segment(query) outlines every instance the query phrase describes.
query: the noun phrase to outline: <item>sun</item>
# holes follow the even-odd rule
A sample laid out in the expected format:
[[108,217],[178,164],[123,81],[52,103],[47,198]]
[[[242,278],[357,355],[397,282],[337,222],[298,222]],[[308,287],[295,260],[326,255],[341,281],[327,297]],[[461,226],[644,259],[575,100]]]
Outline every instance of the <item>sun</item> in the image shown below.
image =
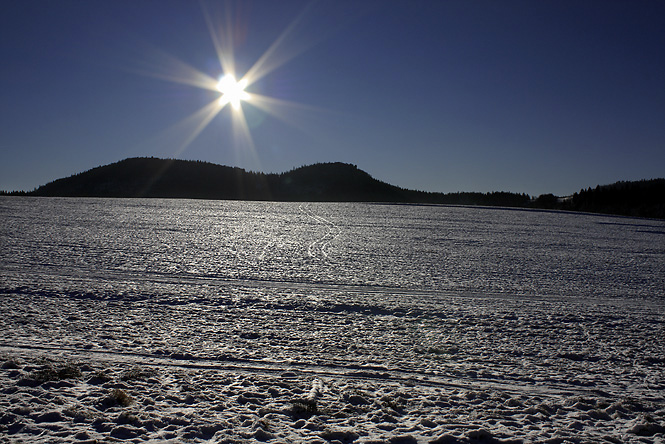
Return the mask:
[[245,101],[250,100],[251,97],[245,90],[248,84],[247,79],[241,79],[240,81],[236,81],[234,74],[226,74],[221,78],[216,86],[216,89],[223,94],[222,95],[219,100],[219,104],[223,107],[226,103],[230,103],[235,110],[239,110],[241,105],[240,106],[241,100]]
[[[215,94],[213,99],[201,108],[177,122],[163,132],[164,136],[178,141],[178,145],[171,157],[178,157],[194,141],[227,105],[234,111],[227,117],[231,117],[234,147],[238,153],[243,148],[250,154],[256,163],[260,164],[248,122],[242,106],[243,101],[248,102],[251,106],[297,128],[301,127],[293,117],[293,113],[305,111],[310,115],[315,108],[278,98],[267,96],[256,90],[257,82],[312,46],[316,40],[299,38],[296,32],[311,8],[307,7],[295,18],[267,49],[242,76],[236,76],[237,71],[234,56],[234,44],[235,30],[245,27],[231,1],[227,2],[223,10],[211,7],[213,0],[200,0],[203,14],[219,62],[221,77],[216,78],[201,71],[168,53],[157,48],[148,47],[145,55],[135,66],[126,68],[133,72],[210,91]],[[245,90],[254,84],[251,95]]]

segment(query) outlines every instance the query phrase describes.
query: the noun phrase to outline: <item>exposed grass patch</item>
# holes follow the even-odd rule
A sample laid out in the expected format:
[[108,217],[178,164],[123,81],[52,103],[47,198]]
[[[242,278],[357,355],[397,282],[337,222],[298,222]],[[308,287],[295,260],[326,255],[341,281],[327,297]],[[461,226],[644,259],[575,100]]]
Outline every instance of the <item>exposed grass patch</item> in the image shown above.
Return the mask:
[[151,368],[145,369],[139,367],[135,367],[131,369],[124,372],[121,376],[121,380],[125,381],[140,380],[144,380],[148,378],[153,377],[157,375],[157,371]]
[[119,406],[124,407],[128,407],[134,403],[134,399],[125,392],[123,390],[115,388],[110,391],[107,396],[102,399],[100,403],[102,408],[107,408]]
[[72,379],[79,378],[83,375],[80,369],[75,363],[66,363],[62,365],[55,367],[50,364],[48,364],[42,369],[35,371],[33,375],[34,379],[42,383],[50,381],[57,381],[65,379]]
[[70,417],[73,421],[78,422],[84,422],[90,420],[99,418],[100,414],[97,412],[80,404],[76,404],[78,405],[73,405],[63,410],[63,415]]
[[291,402],[292,406],[291,410],[293,415],[299,417],[306,416],[310,416],[318,414],[318,404],[316,399],[300,398],[295,399]]

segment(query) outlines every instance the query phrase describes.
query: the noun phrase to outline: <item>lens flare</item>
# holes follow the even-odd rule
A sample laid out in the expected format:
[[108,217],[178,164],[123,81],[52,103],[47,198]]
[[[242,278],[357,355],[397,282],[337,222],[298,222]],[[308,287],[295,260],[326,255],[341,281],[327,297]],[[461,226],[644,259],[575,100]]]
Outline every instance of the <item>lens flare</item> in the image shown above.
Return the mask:
[[260,169],[260,160],[256,151],[252,135],[242,107],[243,101],[260,110],[298,128],[297,119],[288,118],[296,109],[310,117],[314,109],[297,103],[266,96],[254,91],[250,94],[246,89],[313,45],[312,39],[298,38],[297,33],[307,15],[312,12],[312,5],[307,6],[302,11],[242,76],[237,76],[234,54],[234,39],[243,33],[235,31],[244,29],[240,6],[234,7],[231,2],[222,3],[226,8],[213,7],[213,1],[201,0],[202,11],[211,39],[216,51],[222,75],[217,80],[158,48],[145,48],[146,57],[139,57],[140,62],[137,66],[127,68],[132,72],[195,87],[221,94],[200,109],[163,131],[162,139],[175,140],[182,139],[172,156],[178,158],[228,104],[232,110],[231,117],[234,149],[243,156],[250,155],[254,164]]
[[217,90],[223,94],[220,100],[220,105],[224,105],[229,102],[235,110],[239,110],[241,106],[240,104],[241,100],[249,100],[250,96],[244,89],[246,88],[248,83],[246,79],[241,79],[240,81],[236,81],[234,74],[227,74],[221,78],[216,87]]

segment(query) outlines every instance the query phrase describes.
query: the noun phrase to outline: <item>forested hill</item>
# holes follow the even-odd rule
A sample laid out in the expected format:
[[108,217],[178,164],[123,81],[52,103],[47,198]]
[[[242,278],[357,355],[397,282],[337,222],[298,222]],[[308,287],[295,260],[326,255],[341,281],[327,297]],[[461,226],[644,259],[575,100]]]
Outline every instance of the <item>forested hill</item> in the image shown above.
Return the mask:
[[184,198],[207,199],[299,201],[377,201],[408,202],[407,191],[374,179],[368,174],[352,165],[340,163],[319,164],[298,168],[283,174],[269,174],[249,172],[242,169],[197,161],[171,160],[152,158],[130,158],[116,163],[95,168],[79,174],[52,182],[40,187],[30,194],[38,196]]
[[397,203],[438,203],[468,205],[528,206],[531,200],[529,195],[503,192],[485,193],[458,193],[446,194],[407,190],[375,179],[354,165],[342,163],[323,163],[297,168],[281,174],[269,174],[250,172],[237,168],[196,161],[172,160],[153,158],[129,158],[113,164],[98,167],[70,177],[56,180],[25,194],[37,196],[94,197],[145,197],[244,200],[306,201],[388,202]]
[[31,192],[0,193],[40,196],[187,198],[233,200],[314,201],[418,203],[496,206],[551,209],[602,213],[665,219],[665,179],[617,183],[584,190],[564,198],[548,194],[532,199],[529,195],[505,192],[480,193],[464,192],[447,194],[407,190],[375,179],[354,165],[339,163],[324,163],[301,167],[281,174],[269,174],[249,172],[242,169],[198,161],[171,160],[154,158],[129,158],[113,164],[102,166],[46,184]]

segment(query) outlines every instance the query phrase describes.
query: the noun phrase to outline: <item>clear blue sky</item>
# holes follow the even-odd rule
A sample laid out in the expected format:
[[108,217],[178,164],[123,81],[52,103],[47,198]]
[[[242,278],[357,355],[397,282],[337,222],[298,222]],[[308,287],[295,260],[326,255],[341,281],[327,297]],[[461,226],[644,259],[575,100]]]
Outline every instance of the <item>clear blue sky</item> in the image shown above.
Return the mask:
[[[56,179],[136,155],[201,160],[263,172],[283,172],[302,165],[333,161],[353,163],[376,178],[402,187],[432,191],[505,191],[565,195],[600,183],[665,177],[665,2],[657,0],[540,0],[536,1],[414,0],[323,0],[319,1],[251,0],[233,3],[174,0],[23,0],[4,3],[0,21],[0,190],[29,190]],[[261,77],[246,88],[248,93],[273,98],[269,112],[246,100],[241,107],[253,144],[232,131],[239,112],[226,105],[203,127],[200,110],[221,94],[192,85],[199,78],[217,79],[223,74],[213,36],[221,49],[232,47],[238,79],[265,55]],[[204,128],[189,142],[196,127]]]

